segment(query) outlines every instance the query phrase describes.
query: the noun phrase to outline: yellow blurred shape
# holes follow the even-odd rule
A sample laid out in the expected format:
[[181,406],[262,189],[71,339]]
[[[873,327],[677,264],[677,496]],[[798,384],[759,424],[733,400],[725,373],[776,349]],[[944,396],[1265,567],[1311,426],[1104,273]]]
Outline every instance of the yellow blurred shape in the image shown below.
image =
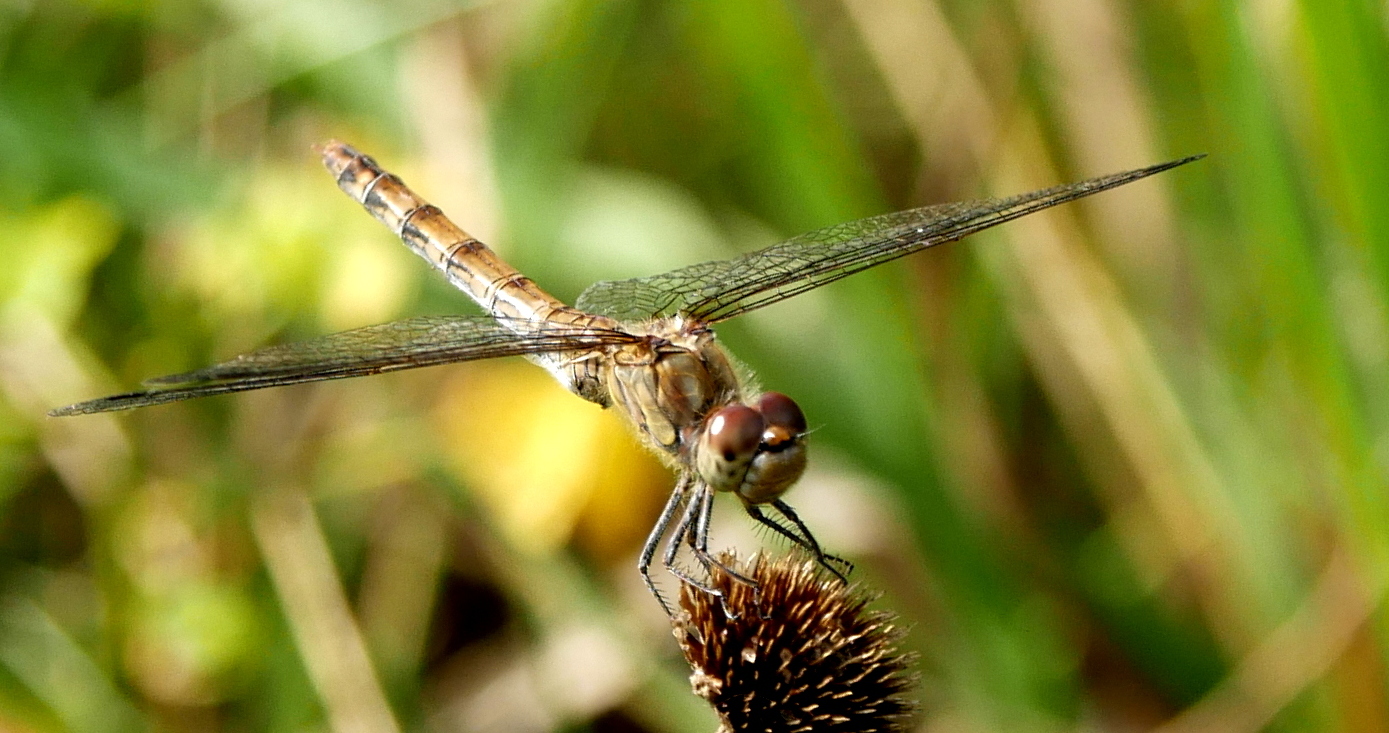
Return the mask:
[[[397,313],[407,294],[413,273],[408,266],[413,265],[425,270],[423,262],[410,262],[396,251],[400,243],[391,243],[384,237],[348,237],[341,241],[334,255],[325,263],[327,280],[321,308],[323,324],[331,330],[342,330],[387,321]],[[362,223],[376,225],[364,216]]]
[[196,525],[207,499],[195,484],[165,480],[151,480],[116,511],[112,550],[129,581],[121,612],[129,627],[123,642],[123,662],[132,680],[146,696],[166,703],[180,705],[204,705],[218,702],[233,693],[260,640],[255,608],[240,575],[219,564],[216,535]]
[[200,297],[216,320],[232,320],[272,305],[281,308],[306,305],[312,301],[313,287],[322,273],[322,263],[330,254],[332,222],[312,200],[304,200],[305,195],[313,196],[314,188],[306,178],[267,166],[260,170],[239,201],[231,208],[195,223],[178,252],[180,273],[185,286]]
[[669,478],[657,459],[640,447],[617,416],[563,390],[541,369],[517,359],[462,367],[445,387],[436,415],[454,469],[509,542],[526,553],[549,553],[568,542],[581,527],[585,547],[606,560],[625,551],[633,542],[632,527],[649,528],[651,508]]
[[75,196],[19,213],[0,213],[0,398],[9,404],[0,419],[10,419],[8,440],[36,428],[44,456],[78,502],[86,506],[106,500],[123,481],[129,466],[129,446],[112,420],[48,421],[43,412],[92,390],[90,374],[99,370],[84,349],[64,336],[83,308],[92,271],[107,257],[118,236],[121,224],[106,206],[87,198]]
[[190,578],[164,593],[140,597],[130,602],[126,611],[131,628],[124,641],[124,665],[143,693],[156,700],[174,705],[207,705],[222,701],[235,691],[260,639],[255,619],[256,609],[244,589],[235,584],[219,582],[217,578]]
[[657,458],[638,444],[630,429],[614,411],[603,412],[607,418],[596,425],[597,441],[594,480],[574,531],[574,540],[591,557],[604,564],[626,559],[651,530],[657,515],[675,482],[671,473]]
[[238,322],[248,314],[302,310],[319,306],[326,326],[339,330],[389,320],[406,297],[413,274],[410,255],[352,202],[344,197],[320,167],[296,164],[291,167],[267,166],[259,171],[234,206],[193,223],[177,253],[183,285],[203,300],[214,322]]
[[92,200],[74,196],[21,215],[0,215],[0,285],[0,303],[11,317],[16,311],[40,312],[61,329],[79,312],[87,291],[86,282],[91,271],[107,254],[114,244],[119,227],[110,211]]

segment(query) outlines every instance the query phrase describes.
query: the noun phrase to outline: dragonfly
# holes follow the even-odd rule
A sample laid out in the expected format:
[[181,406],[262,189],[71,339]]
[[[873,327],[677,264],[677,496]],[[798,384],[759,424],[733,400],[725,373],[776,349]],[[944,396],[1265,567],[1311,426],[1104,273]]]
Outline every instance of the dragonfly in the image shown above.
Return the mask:
[[[1009,197],[940,204],[825,227],[739,257],[696,264],[653,276],[594,283],[570,306],[550,295],[366,155],[336,139],[315,148],[340,188],[485,310],[485,315],[423,316],[260,349],[205,368],[148,380],[141,389],[53,409],[51,416],[70,416],[138,408],[193,398],[491,358],[523,356],[547,370],[561,385],[584,399],[623,414],[638,437],[675,469],[676,483],[639,555],[638,570],[645,584],[668,614],[674,613],[652,578],[651,568],[659,551],[664,569],[684,583],[718,597],[707,575],[717,569],[756,590],[756,582],[725,565],[707,549],[715,494],[734,494],[749,517],[810,554],[840,581],[846,582],[853,565],[825,551],[784,496],[807,466],[807,419],[793,398],[773,390],[759,393],[715,338],[714,325],[893,260],[1067,202],[1111,189],[1198,160],[1200,155]],[[704,570],[702,575],[676,558],[686,548]]]

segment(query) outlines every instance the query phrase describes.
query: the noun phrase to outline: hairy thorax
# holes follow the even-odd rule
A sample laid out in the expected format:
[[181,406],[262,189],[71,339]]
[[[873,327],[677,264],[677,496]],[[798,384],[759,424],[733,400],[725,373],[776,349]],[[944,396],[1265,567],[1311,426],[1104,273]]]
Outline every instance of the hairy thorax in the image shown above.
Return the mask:
[[710,411],[742,399],[742,390],[731,360],[707,328],[692,328],[677,317],[657,320],[632,330],[647,337],[643,341],[618,347],[607,362],[603,379],[611,400],[631,421],[641,435],[655,448],[668,455],[675,456],[687,452]]

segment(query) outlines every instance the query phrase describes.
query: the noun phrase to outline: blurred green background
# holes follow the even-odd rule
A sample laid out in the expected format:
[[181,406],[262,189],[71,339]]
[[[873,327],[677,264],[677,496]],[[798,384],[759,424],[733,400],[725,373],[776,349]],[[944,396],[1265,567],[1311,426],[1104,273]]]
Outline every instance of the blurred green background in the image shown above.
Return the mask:
[[[1386,731],[1386,584],[1389,562],[1389,43],[1385,5],[1367,0],[939,0],[542,0],[511,2],[8,0],[0,15],[0,731],[712,731],[658,607],[639,585],[634,556],[672,481],[611,416],[560,391],[520,359],[202,400],[113,416],[49,419],[44,411],[268,344],[413,315],[474,310],[332,184],[309,147],[334,136],[358,145],[557,295],[570,299],[592,280],[643,275],[755,248],[814,227],[909,206],[1026,190],[1207,151],[1205,161],[870,272],[727,324],[719,333],[768,387],[797,396],[815,427],[811,471],[789,497],[827,546],[860,562],[858,574],[911,629],[906,645],[921,653],[922,731]],[[783,550],[721,502],[713,545]]]

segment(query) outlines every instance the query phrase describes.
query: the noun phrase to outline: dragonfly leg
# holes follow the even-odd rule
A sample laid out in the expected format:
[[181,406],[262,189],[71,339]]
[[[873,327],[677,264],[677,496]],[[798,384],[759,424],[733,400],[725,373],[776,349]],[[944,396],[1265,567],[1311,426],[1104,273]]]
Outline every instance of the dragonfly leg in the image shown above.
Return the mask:
[[819,563],[847,585],[847,574],[853,571],[853,564],[847,560],[824,552],[808,528],[793,509],[782,500],[778,499],[771,503],[783,516],[793,524],[798,531],[793,531],[781,523],[763,513],[760,506],[749,504],[745,505],[746,512],[759,522],[811,553]]
[[668,571],[687,584],[705,593],[719,598],[725,614],[730,618],[736,620],[739,616],[731,612],[726,603],[726,597],[724,593],[710,584],[696,579],[676,563],[676,556],[682,544],[689,543],[693,549],[696,541],[696,527],[703,503],[700,491],[708,492],[707,487],[699,486],[686,504],[684,513],[679,523],[669,539],[663,558],[664,565]]
[[686,502],[689,486],[691,482],[688,476],[682,476],[677,483],[653,529],[643,547],[639,558],[638,569],[647,588],[659,602],[668,615],[674,615],[673,610],[653,581],[650,574],[650,566],[663,536],[665,535],[675,514]]
[[751,587],[754,592],[754,604],[760,604],[760,585],[753,579],[724,563],[708,552],[708,538],[713,506],[714,492],[707,486],[701,485],[692,500],[699,503],[696,523],[688,539],[691,548],[695,556],[707,570],[712,567],[716,567],[735,581]]
[[[773,500],[773,506],[797,527],[805,539],[809,549],[813,552],[820,563],[847,584],[847,574],[852,572],[854,567],[852,562],[838,556],[828,554],[823,551],[808,528],[793,509],[781,499]],[[842,573],[839,568],[843,569]]]

